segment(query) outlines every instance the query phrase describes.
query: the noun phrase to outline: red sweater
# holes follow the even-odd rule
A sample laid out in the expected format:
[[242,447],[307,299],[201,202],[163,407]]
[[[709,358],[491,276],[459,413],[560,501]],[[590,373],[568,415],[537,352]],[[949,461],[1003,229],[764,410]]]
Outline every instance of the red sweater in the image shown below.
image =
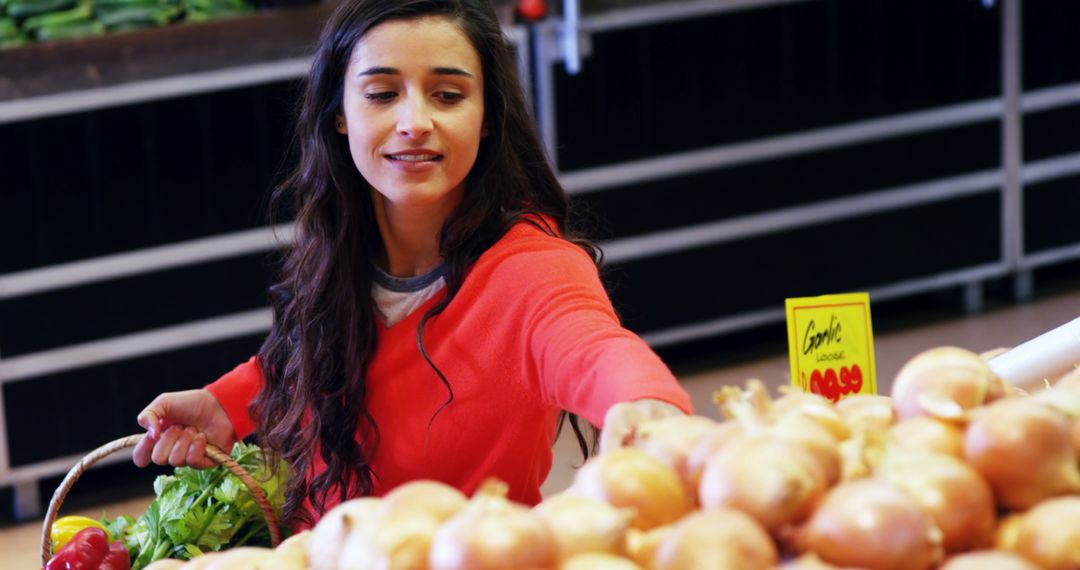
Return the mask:
[[[368,405],[382,436],[372,461],[377,496],[405,482],[420,478],[440,480],[470,495],[485,478],[495,476],[510,484],[510,498],[530,505],[541,501],[540,488],[550,469],[558,411],[569,410],[599,426],[611,404],[645,398],[663,399],[690,413],[690,398],[660,359],[641,339],[621,326],[590,258],[579,247],[520,222],[479,258],[469,272],[459,292],[443,313],[427,321],[424,337],[425,350],[453,387],[454,401],[430,421],[449,393],[419,352],[415,337],[421,315],[444,295],[443,291],[389,329],[380,323],[376,351],[367,371]],[[264,379],[255,357],[206,387],[224,406],[240,439],[256,430],[247,410]]]

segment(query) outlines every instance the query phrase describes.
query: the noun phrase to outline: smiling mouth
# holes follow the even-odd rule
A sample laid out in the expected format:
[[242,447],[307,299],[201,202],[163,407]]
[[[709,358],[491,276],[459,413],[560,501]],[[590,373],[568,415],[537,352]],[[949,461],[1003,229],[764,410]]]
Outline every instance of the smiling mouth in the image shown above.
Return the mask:
[[397,155],[385,155],[388,159],[396,161],[407,162],[441,161],[443,157],[442,155],[432,154],[399,154]]

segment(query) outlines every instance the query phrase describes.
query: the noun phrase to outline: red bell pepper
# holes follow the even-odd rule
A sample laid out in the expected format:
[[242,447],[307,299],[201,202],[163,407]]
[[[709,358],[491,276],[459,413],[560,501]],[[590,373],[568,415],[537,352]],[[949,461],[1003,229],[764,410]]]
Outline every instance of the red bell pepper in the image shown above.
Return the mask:
[[43,570],[130,570],[130,563],[128,554],[121,541],[115,541],[110,545],[106,531],[96,527],[88,527],[75,534],[69,542],[49,560]]

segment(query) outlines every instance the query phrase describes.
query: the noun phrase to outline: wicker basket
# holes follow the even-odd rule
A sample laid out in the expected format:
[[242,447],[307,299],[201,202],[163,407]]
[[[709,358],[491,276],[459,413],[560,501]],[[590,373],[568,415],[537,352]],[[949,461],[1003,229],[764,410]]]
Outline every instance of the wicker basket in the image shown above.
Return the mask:
[[[59,487],[55,491],[49,505],[43,524],[41,538],[41,557],[43,566],[49,561],[51,546],[51,529],[61,505],[74,484],[89,468],[111,454],[135,446],[146,434],[137,434],[115,440],[96,449],[85,456],[69,471]],[[281,541],[281,534],[276,514],[259,486],[249,473],[233,460],[229,455],[213,445],[207,444],[206,455],[217,464],[225,467],[239,478],[251,492],[261,508],[270,532],[272,544],[275,548]]]

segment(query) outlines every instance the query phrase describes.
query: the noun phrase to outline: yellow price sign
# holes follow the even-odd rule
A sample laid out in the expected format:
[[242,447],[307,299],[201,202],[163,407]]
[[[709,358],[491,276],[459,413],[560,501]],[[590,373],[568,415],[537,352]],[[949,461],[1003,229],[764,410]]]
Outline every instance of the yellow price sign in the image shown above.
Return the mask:
[[786,299],[786,306],[792,385],[804,391],[820,394],[835,402],[851,394],[876,394],[875,365],[869,299],[867,292]]

